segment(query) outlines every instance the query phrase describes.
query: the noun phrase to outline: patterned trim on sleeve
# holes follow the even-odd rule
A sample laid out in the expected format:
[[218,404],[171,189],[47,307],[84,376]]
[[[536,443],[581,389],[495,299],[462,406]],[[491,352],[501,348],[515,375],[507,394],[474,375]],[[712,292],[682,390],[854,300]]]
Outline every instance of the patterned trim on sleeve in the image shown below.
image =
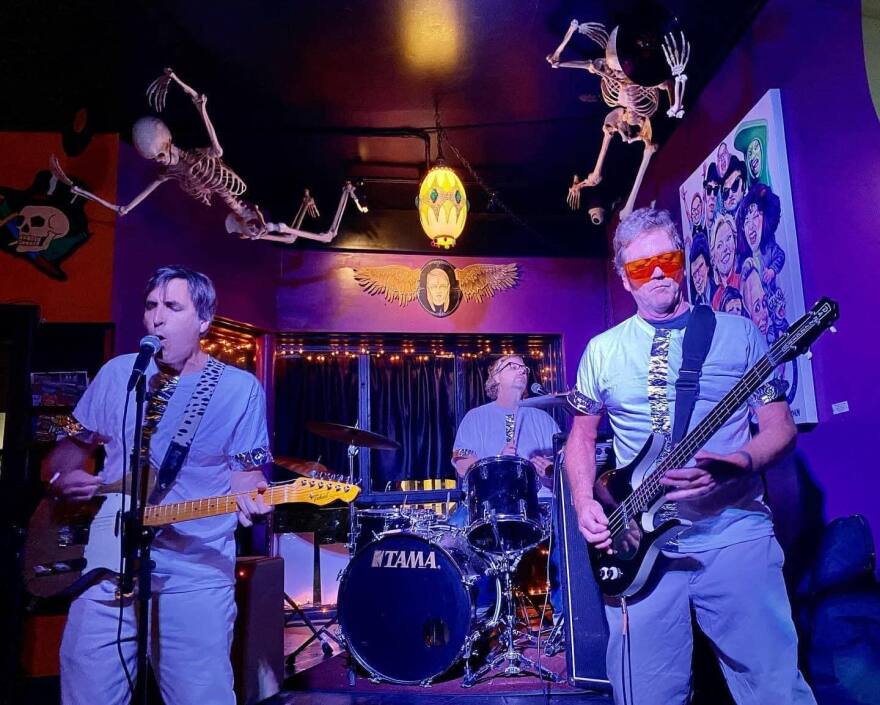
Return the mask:
[[749,405],[753,408],[757,408],[772,402],[785,400],[788,386],[788,382],[780,378],[774,378],[769,380],[759,387],[749,398]]
[[454,448],[452,454],[452,458],[453,462],[457,460],[469,458],[477,456],[473,450],[461,448]]
[[59,415],[52,418],[59,431],[59,438],[68,437],[87,444],[96,443],[104,444],[108,441],[96,432],[88,429],[84,426],[72,415]]
[[601,414],[604,408],[602,403],[589,398],[577,389],[572,389],[568,394],[566,398],[567,402],[579,413],[589,415],[597,415]]
[[233,470],[248,470],[272,462],[273,457],[269,449],[265,447],[260,447],[245,452],[239,453],[233,456]]

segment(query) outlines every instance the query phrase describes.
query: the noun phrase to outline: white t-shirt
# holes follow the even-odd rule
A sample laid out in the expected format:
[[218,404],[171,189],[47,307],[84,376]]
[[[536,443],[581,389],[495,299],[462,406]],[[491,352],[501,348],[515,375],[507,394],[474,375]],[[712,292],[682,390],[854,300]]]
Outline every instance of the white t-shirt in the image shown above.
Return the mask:
[[[664,408],[663,399],[658,400],[656,387],[649,391],[650,374],[661,370],[667,382],[660,389],[665,395],[667,429],[670,433],[675,411],[675,384],[681,364],[684,328],[662,330],[636,315],[590,340],[580,362],[576,387],[581,396],[581,411],[592,414],[607,413],[614,436],[613,444],[618,466],[626,465],[636,456],[651,433],[657,430],[656,410]],[[707,550],[773,534],[770,510],[762,501],[763,488],[760,475],[751,474],[725,484],[721,489],[705,497],[676,503],[679,517],[695,522],[679,539],[679,551],[686,552]],[[716,326],[711,346],[702,369],[699,395],[692,415],[690,428],[694,428],[715,406],[718,402],[766,352],[766,343],[755,325],[745,317],[716,312]],[[749,409],[780,398],[776,384],[772,380],[762,385],[704,445],[705,450],[721,454],[734,452],[750,440]]]
[[[226,366],[196,433],[186,459],[175,480],[159,502],[165,504],[231,493],[231,471],[248,469],[270,461],[263,388],[252,374],[230,366]],[[180,592],[233,585],[234,581],[236,513],[170,524],[159,528],[152,544],[151,556],[154,561],[153,591]],[[123,456],[122,425],[126,386],[136,354],[115,357],[103,366],[75,408],[73,416],[86,429],[96,434],[105,446],[106,458],[102,479],[107,484],[119,481],[128,460]],[[200,372],[182,375],[150,442],[150,459],[154,469],[160,468],[169,444],[181,425],[185,409],[200,376]],[[131,393],[124,434],[126,451],[130,455],[134,423],[135,395]],[[109,581],[104,581],[84,593],[88,598],[105,599],[116,587]],[[159,371],[152,360],[147,370],[147,382]]]

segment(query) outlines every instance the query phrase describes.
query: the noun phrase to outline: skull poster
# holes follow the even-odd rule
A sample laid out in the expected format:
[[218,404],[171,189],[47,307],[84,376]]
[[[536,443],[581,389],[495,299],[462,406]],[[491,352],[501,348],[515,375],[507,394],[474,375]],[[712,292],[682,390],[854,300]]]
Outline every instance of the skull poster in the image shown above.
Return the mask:
[[[779,89],[772,89],[766,93],[680,187],[682,223],[686,252],[687,290],[692,304],[709,304],[715,310],[749,317],[772,345],[805,311]],[[804,355],[779,367],[773,374],[784,381],[788,400],[796,423],[814,423],[817,418],[811,363]]]
[[20,190],[0,185],[0,248],[8,255],[25,258],[41,271],[52,278],[63,281],[67,277],[61,266],[64,260],[89,238],[88,221],[83,209],[83,200],[72,198],[68,187],[54,179],[49,171],[41,171],[35,177],[32,185],[28,189]]

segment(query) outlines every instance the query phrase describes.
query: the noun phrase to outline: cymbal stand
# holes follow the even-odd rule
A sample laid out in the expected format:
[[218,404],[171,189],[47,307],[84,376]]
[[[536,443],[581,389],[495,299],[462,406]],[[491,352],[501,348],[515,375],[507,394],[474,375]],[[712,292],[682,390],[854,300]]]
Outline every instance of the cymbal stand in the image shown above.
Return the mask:
[[[350,558],[354,556],[356,541],[356,530],[357,516],[354,502],[349,502],[349,542],[348,546]],[[347,450],[349,471],[348,476],[348,482],[353,485],[355,484],[354,466],[356,455],[357,457],[360,448],[352,443],[348,446]]]

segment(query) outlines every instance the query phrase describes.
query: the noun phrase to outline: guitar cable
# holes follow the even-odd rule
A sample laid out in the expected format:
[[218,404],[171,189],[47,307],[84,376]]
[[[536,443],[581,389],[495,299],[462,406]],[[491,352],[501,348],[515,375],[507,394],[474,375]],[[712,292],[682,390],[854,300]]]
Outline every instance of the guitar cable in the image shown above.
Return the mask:
[[[634,705],[633,695],[632,672],[631,643],[627,602],[626,596],[621,596],[622,626],[622,635],[621,674],[621,684],[623,703],[625,705]],[[629,688],[629,699],[627,696],[627,680]]]

